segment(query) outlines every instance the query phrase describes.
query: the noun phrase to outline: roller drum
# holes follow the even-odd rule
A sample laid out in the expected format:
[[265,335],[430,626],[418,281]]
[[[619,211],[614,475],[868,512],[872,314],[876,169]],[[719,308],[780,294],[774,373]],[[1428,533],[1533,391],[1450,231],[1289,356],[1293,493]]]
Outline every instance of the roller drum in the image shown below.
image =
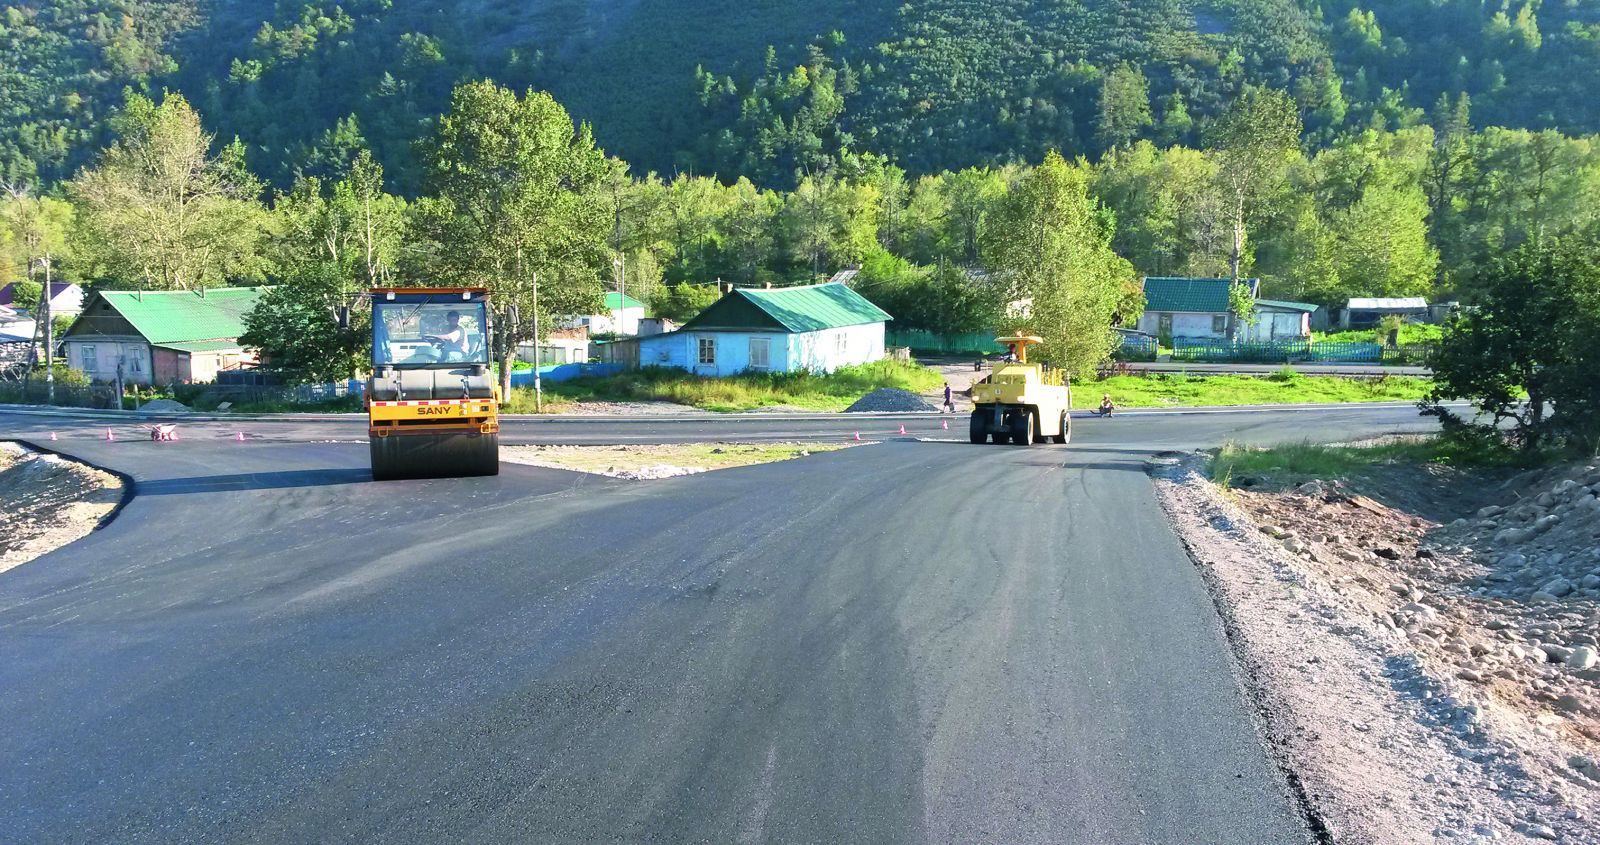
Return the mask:
[[498,449],[498,434],[443,433],[396,435],[369,438],[373,480],[481,476],[497,475],[499,470]]

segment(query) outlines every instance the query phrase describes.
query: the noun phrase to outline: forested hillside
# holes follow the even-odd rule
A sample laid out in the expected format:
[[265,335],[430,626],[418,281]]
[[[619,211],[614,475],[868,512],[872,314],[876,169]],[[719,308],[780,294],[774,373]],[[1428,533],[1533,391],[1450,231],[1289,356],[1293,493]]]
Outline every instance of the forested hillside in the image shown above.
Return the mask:
[[344,159],[359,141],[372,148],[397,188],[411,193],[419,179],[412,142],[425,133],[457,81],[488,76],[510,86],[546,88],[594,127],[599,144],[643,170],[747,175],[764,184],[792,185],[796,168],[814,169],[864,151],[885,155],[914,173],[1015,160],[1037,161],[1048,148],[1089,155],[1130,140],[1194,144],[1211,118],[1248,82],[1291,90],[1302,109],[1308,140],[1317,146],[1379,124],[1393,130],[1417,123],[1441,95],[1470,94],[1475,124],[1592,133],[1600,125],[1600,0],[1198,0],[914,0],[823,0],[799,5],[775,0],[11,0],[0,18],[0,180],[54,182],[68,175],[107,137],[103,121],[125,88],[183,91],[221,136],[245,139],[252,168],[279,186]]

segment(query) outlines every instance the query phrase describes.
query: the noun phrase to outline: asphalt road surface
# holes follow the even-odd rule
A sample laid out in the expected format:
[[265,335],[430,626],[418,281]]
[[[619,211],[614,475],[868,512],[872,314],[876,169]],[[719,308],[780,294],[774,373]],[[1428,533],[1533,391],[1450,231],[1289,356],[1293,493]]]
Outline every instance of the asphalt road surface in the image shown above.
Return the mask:
[[1071,446],[1001,447],[900,439],[897,433],[949,438],[937,417],[815,420],[507,422],[507,441],[599,441],[862,437],[883,442],[795,461],[638,483],[507,464],[498,478],[371,483],[359,424],[343,421],[186,424],[177,443],[151,443],[130,423],[104,421],[0,414],[0,437],[19,437],[130,474],[137,494],[110,524],[74,545],[0,575],[0,839],[9,842],[670,842],[1300,843],[1310,837],[1282,776],[1260,741],[1209,596],[1156,504],[1142,463],[1151,452],[1221,443],[1332,439],[1432,427],[1406,407],[1078,419]]

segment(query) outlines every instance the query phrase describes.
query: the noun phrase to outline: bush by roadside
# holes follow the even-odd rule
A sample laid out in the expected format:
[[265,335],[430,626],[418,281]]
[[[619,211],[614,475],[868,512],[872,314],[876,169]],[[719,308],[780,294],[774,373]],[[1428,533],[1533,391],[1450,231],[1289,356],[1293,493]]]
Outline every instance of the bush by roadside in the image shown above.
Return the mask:
[[1074,382],[1073,406],[1084,410],[1098,407],[1102,393],[1109,394],[1116,406],[1127,408],[1267,404],[1297,404],[1402,401],[1417,401],[1427,394],[1431,382],[1423,378],[1396,376],[1357,378],[1305,375],[1287,368],[1266,376],[1218,374],[1214,375],[1195,375],[1176,373],[1155,373],[1139,375],[1114,375],[1099,379]]

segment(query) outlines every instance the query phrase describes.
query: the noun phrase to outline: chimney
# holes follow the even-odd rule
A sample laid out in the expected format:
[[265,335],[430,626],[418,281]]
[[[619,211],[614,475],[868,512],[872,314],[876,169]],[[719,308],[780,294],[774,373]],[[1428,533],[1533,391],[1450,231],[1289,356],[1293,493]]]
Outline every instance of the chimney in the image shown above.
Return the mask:
[[772,288],[772,284],[769,280],[769,282],[764,283],[764,288],[766,289],[770,289]]

